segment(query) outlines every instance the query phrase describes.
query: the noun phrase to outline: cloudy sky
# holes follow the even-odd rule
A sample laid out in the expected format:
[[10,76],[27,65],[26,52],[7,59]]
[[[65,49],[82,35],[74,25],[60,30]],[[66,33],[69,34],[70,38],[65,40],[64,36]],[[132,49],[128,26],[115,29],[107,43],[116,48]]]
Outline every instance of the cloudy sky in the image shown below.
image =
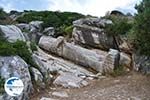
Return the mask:
[[101,16],[105,15],[106,12],[109,11],[116,9],[118,9],[125,12],[129,12],[133,13],[137,11],[134,8],[135,4],[139,3],[142,0],[0,0],[0,7],[4,8],[5,11],[16,10],[20,11],[27,10],[48,10],[57,11],[55,10],[66,11],[77,12],[82,13],[87,15],[88,14],[95,16]]

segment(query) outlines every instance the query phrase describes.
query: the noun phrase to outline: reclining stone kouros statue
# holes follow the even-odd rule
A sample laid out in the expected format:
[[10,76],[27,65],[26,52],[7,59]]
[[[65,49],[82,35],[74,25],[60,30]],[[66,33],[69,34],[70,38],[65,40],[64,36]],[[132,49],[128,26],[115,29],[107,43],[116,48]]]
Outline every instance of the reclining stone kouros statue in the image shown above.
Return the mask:
[[[75,63],[83,66],[89,68],[91,68],[99,72],[100,73],[109,72],[113,71],[114,67],[116,63],[117,58],[119,54],[120,53],[116,50],[110,51],[110,53],[107,53],[103,55],[98,54],[96,51],[87,49],[71,43],[66,42],[63,37],[54,38],[49,36],[42,36],[40,39],[39,43],[39,47],[40,47],[45,50],[55,54],[59,56],[69,60]],[[105,64],[109,61],[104,60],[106,59],[110,61],[109,65]]]

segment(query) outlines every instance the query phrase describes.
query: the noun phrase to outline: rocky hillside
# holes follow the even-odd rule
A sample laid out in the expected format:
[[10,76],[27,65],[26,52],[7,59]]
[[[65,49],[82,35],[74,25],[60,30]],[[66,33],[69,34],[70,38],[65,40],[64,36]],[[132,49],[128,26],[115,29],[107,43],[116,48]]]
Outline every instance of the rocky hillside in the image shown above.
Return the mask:
[[[149,56],[142,55],[136,51],[136,47],[134,47],[134,43],[130,40],[128,33],[132,30],[133,24],[133,19],[126,16],[111,15],[107,16],[101,18],[89,17],[75,13],[71,13],[67,12],[63,13],[57,12],[49,12],[47,11],[43,12],[27,11],[24,14],[20,14],[16,17],[11,17],[14,22],[14,19],[17,23],[5,25],[0,25],[0,94],[0,100],[31,100],[31,95],[37,92],[39,92],[47,88],[55,87],[72,88],[79,88],[87,86],[94,80],[97,80],[105,76],[116,76],[128,73],[131,71],[139,71],[148,74],[150,71],[150,67],[149,65],[150,61]],[[3,87],[4,81],[11,77],[19,77],[23,81],[24,85],[24,89],[22,94],[16,97],[12,97],[5,93]],[[65,93],[57,93],[57,92],[53,95],[61,95],[66,96]],[[40,100],[52,100],[44,98],[46,99],[41,98]],[[69,36],[65,34],[69,34]]]

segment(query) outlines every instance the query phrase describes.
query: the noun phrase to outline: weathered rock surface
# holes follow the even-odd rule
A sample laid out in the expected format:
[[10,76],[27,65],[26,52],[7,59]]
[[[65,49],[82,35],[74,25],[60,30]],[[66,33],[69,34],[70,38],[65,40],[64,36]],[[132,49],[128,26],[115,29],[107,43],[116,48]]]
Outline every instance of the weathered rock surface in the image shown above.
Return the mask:
[[73,36],[75,43],[86,45],[91,47],[105,49],[109,50],[111,48],[117,48],[117,46],[113,37],[112,36],[108,36],[104,31],[104,27],[108,24],[112,24],[112,22],[113,21],[99,18],[86,18],[84,19],[80,19],[76,21],[73,22],[73,26],[75,27],[73,30]]
[[144,73],[145,74],[150,74],[150,57],[142,55],[137,54],[133,54],[134,68],[136,70]]
[[133,52],[132,48],[133,48],[126,37],[120,36],[120,40],[119,38],[118,41],[117,40],[119,47],[120,51],[123,52],[130,54],[132,54],[132,50]]
[[103,67],[104,69],[104,73],[109,73],[113,72],[114,68],[119,66],[119,57],[120,55],[118,50],[110,49],[107,55],[105,61],[104,59]]
[[86,25],[90,26],[99,27],[99,28],[104,27],[108,24],[112,24],[112,21],[107,19],[97,18],[83,18],[85,19],[80,19],[73,22],[74,25]]
[[16,24],[17,28],[18,27],[23,31],[28,31],[32,28],[31,27],[29,24],[23,23],[19,23],[21,24]]
[[49,28],[45,28],[43,32],[43,34],[50,36],[54,36],[55,32],[54,27],[47,27]]
[[25,38],[23,34],[19,28],[14,25],[5,25],[7,26],[3,25],[0,25],[0,31],[3,36],[10,42],[17,42],[15,41],[20,40],[25,41]]
[[43,22],[44,21],[33,21],[29,23],[30,25],[34,26],[35,30],[31,30],[32,32],[36,32],[36,30],[41,30]]
[[34,81],[37,83],[35,84],[42,88],[44,88],[45,87],[44,78],[42,74],[41,75],[41,71],[40,73],[39,70],[33,67],[31,69],[31,74],[34,79]]
[[56,38],[58,39],[50,37],[42,36],[39,42],[39,46],[44,49],[59,56],[63,57],[72,61],[80,65],[84,66],[88,68],[92,68],[96,70],[96,71],[103,72],[103,68],[102,65],[104,58],[104,56],[99,55],[97,52],[83,48],[79,46],[71,44],[71,43],[64,42],[63,38],[61,37]]
[[28,66],[25,61],[20,58],[21,57],[16,56],[12,56],[10,57],[0,57],[0,73],[1,77],[5,79],[6,80],[11,77],[17,77],[21,79],[23,81],[24,85],[24,89],[22,94],[16,97],[12,97],[6,94],[6,92],[3,96],[3,99],[0,100],[29,100],[29,95],[32,91],[33,90],[30,74],[28,68]]
[[58,57],[55,57],[44,52],[40,49],[38,49],[38,53],[37,51],[34,55],[33,53],[33,58],[36,63],[38,64],[36,65],[39,65],[41,71],[45,77],[49,77],[50,75],[50,73],[56,72],[60,74],[62,72],[69,72],[75,74],[77,76],[82,77],[80,76],[91,77],[95,77],[95,75],[91,72],[89,72],[89,71],[85,69],[80,66],[68,61]]
[[66,88],[79,88],[83,86],[87,86],[88,84],[88,82],[79,77],[78,77],[71,73],[61,73],[56,79],[53,83],[53,84],[62,86]]
[[125,53],[121,52],[120,55],[120,61],[119,62],[121,66],[124,66],[130,69],[132,69],[132,61],[131,56]]
[[38,43],[39,41],[39,40],[43,34],[39,32],[34,32],[36,33],[28,33],[29,40],[32,42]]
[[41,33],[40,32],[42,28],[41,25],[43,22],[41,21],[34,21],[30,22],[30,24],[20,23],[21,24],[16,24],[16,26],[18,26],[23,32],[27,40],[38,43],[38,42],[40,38],[43,34]]

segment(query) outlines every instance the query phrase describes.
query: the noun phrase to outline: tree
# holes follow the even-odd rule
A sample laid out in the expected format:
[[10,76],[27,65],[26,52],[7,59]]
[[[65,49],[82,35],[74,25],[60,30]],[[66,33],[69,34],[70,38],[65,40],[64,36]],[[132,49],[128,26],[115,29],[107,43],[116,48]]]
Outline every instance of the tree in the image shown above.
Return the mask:
[[138,6],[137,4],[135,8],[137,9],[138,13],[135,18],[134,31],[136,43],[138,50],[139,48],[140,53],[146,55],[150,56],[150,18],[149,20],[150,16],[150,0],[143,0]]

